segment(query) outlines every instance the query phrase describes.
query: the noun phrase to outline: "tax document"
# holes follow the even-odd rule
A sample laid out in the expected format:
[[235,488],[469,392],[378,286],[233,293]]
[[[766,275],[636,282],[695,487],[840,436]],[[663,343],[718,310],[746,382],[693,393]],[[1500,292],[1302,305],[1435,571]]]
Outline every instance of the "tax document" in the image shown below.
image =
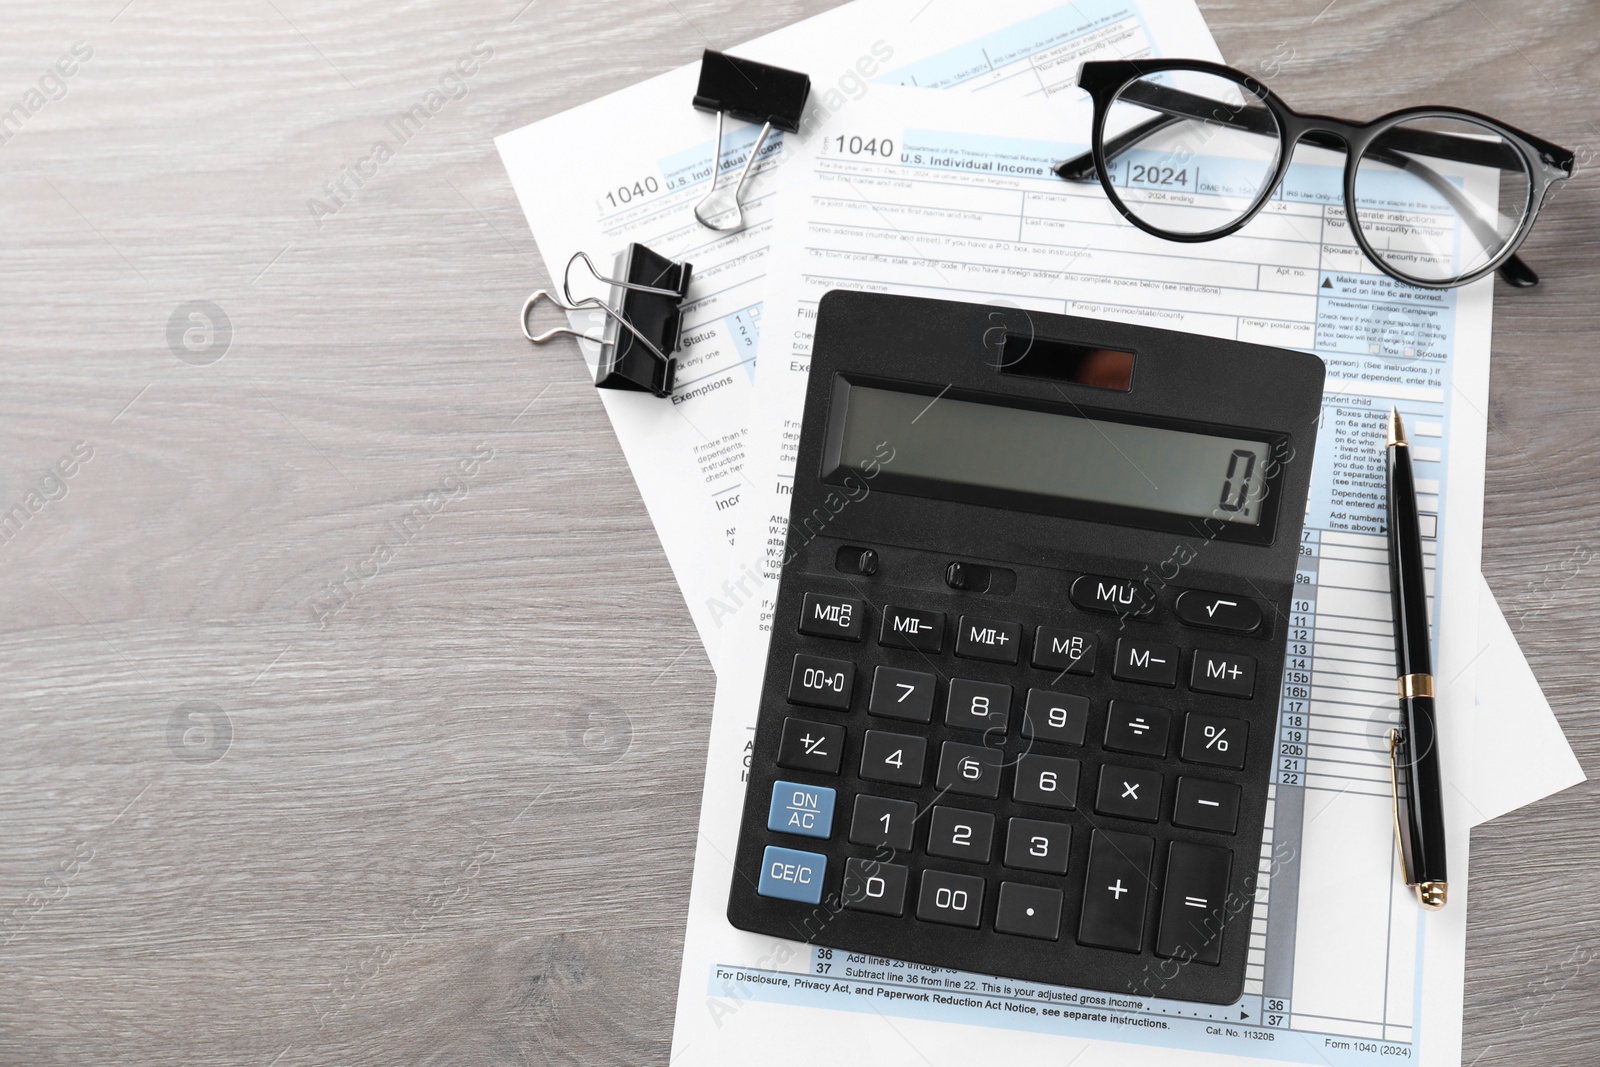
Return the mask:
[[[1205,244],[1173,244],[1141,233],[1118,216],[1097,184],[1064,184],[1049,167],[1085,149],[1020,106],[1001,114],[968,102],[884,90],[852,110],[795,158],[769,269],[769,347],[758,382],[747,505],[738,541],[742,567],[761,573],[760,595],[730,629],[719,677],[675,1033],[675,1063],[866,1061],[966,1064],[983,1059],[1003,1030],[1008,1054],[1022,1061],[1137,1064],[1203,1063],[1216,1053],[1268,1062],[1370,1065],[1400,1061],[1459,1064],[1474,715],[1452,718],[1443,757],[1452,866],[1451,906],[1425,915],[1397,871],[1385,733],[1396,720],[1380,444],[1389,405],[1398,405],[1410,428],[1428,525],[1442,709],[1472,709],[1477,685],[1478,621],[1491,299],[1490,282],[1443,292],[1402,287],[1376,271],[1358,252],[1344,220],[1340,159],[1317,151],[1300,155],[1263,215],[1237,236]],[[729,926],[724,910],[732,871],[745,768],[764,664],[771,605],[789,517],[788,502],[817,300],[839,287],[1007,304],[1018,308],[1114,319],[1318,352],[1329,370],[1282,685],[1267,833],[1261,856],[1246,989],[1238,1004],[1220,1007],[1162,1000],[1158,984],[1110,994],[988,978],[745,934]],[[1492,205],[1498,183],[1469,168],[1451,169],[1450,177]],[[1420,201],[1395,212],[1412,225],[1441,225],[1440,206]],[[1055,129],[1084,134],[1089,118],[1058,107]],[[797,1018],[794,1010],[828,1009],[826,1020]],[[804,1043],[780,1040],[785,1028],[804,1028]],[[1201,150],[1194,168],[1227,167]]]
[[[496,144],[558,293],[569,258],[582,250],[606,274],[616,254],[635,241],[694,269],[684,312],[675,388],[670,398],[607,389],[599,391],[704,646],[715,663],[723,622],[756,590],[756,574],[729,569],[737,511],[750,491],[743,474],[757,348],[762,334],[765,261],[773,224],[778,174],[787,158],[887,85],[911,85],[975,96],[995,115],[1028,98],[1082,99],[1075,80],[1082,61],[1159,55],[1221,60],[1193,0],[1018,0],[982,5],[923,0],[860,0],[736,48],[737,55],[809,73],[813,85],[801,131],[767,138],[745,192],[745,229],[721,234],[698,225],[692,213],[716,174],[730,188],[749,157],[760,127],[729,120],[720,148],[715,145],[716,117],[691,107],[701,64],[697,62],[497,138]],[[573,269],[573,296],[606,296],[607,288],[579,265]],[[599,332],[600,312],[572,315],[572,327]],[[561,322],[547,305],[535,333]],[[579,342],[592,371],[599,347]]]

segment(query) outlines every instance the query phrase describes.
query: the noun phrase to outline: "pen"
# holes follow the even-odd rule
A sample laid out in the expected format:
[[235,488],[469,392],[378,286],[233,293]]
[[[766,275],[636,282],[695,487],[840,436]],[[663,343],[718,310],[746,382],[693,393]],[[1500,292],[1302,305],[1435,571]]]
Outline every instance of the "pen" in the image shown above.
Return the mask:
[[1396,839],[1406,884],[1415,888],[1421,906],[1432,911],[1444,907],[1448,895],[1441,784],[1422,542],[1410,451],[1400,415],[1393,407],[1389,416],[1387,444],[1387,530],[1400,726],[1388,732],[1390,753]]

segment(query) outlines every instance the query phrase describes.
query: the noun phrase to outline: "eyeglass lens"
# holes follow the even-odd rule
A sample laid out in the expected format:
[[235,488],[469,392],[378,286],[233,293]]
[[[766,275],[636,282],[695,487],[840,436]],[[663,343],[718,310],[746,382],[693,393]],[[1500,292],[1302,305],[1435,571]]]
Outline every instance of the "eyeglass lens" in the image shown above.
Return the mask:
[[[1397,274],[1422,281],[1443,282],[1478,271],[1497,259],[1516,234],[1527,210],[1531,180],[1522,153],[1494,129],[1463,118],[1430,117],[1405,120],[1381,130],[1356,163],[1354,217],[1375,257]],[[1430,149],[1456,156],[1466,155],[1488,166],[1473,166],[1427,154]]]
[[1120,89],[1107,111],[1104,132],[1109,176],[1124,205],[1143,222],[1166,233],[1199,235],[1225,229],[1247,214],[1275,174],[1281,150],[1281,134],[1276,118],[1257,97],[1236,81],[1204,71],[1165,71],[1136,78]]
[[[1515,144],[1493,128],[1462,116],[1406,118],[1383,128],[1362,151],[1355,168],[1355,206],[1345,205],[1380,265],[1401,277],[1437,285],[1474,273],[1499,259],[1517,234],[1528,211],[1532,181],[1525,158]],[[1202,236],[1227,230],[1248,214],[1270,184],[1279,164],[1283,138],[1277,117],[1249,87],[1230,78],[1204,71],[1169,70],[1136,77],[1118,90],[1107,110],[1102,137],[1109,181],[1125,208],[1144,224],[1173,236]],[[1342,160],[1299,182],[1342,201]]]

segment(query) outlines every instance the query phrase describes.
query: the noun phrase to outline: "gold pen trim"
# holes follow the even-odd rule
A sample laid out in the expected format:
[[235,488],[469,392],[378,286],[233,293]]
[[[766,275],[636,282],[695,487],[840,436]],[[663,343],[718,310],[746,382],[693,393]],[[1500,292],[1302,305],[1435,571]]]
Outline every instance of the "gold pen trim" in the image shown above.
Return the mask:
[[1405,432],[1403,422],[1396,408],[1392,407],[1388,418],[1387,433],[1387,446],[1392,447],[1396,446],[1408,447],[1408,442]]
[[1407,699],[1415,697],[1423,697],[1432,698],[1434,694],[1433,675],[1423,673],[1414,673],[1398,677],[1397,682],[1398,695],[1402,699]]

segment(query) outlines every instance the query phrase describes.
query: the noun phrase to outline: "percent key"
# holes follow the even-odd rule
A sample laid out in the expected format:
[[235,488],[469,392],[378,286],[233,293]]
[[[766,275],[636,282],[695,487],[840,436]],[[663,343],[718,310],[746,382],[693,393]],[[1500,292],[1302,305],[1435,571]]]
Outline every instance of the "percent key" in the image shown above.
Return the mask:
[[1185,761],[1239,769],[1244,765],[1248,724],[1244,720],[1196,712],[1187,715],[1180,757]]

